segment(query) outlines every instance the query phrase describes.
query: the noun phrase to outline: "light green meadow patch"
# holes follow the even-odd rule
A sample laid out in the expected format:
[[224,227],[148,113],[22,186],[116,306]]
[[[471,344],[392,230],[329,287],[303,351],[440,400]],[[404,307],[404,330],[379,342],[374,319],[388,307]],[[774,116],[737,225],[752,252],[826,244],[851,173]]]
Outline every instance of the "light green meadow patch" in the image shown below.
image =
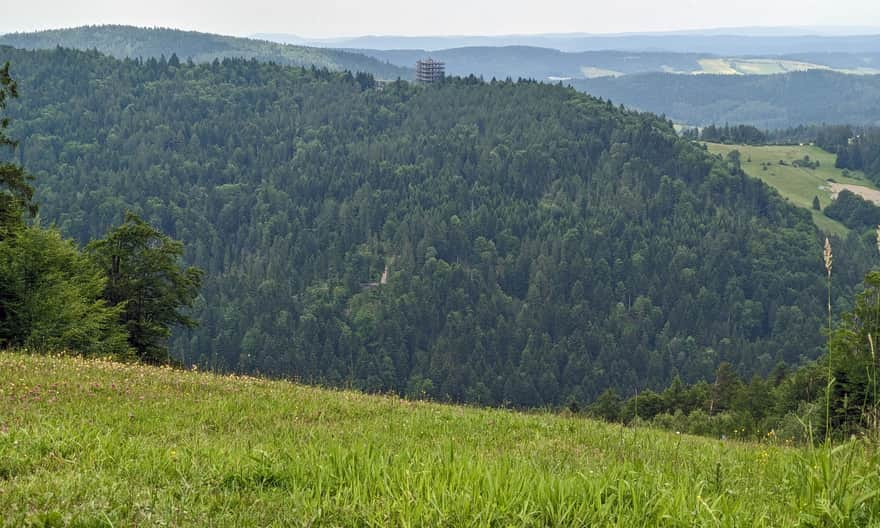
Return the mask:
[[795,449],[774,443],[748,444],[604,424],[577,417],[458,407],[307,387],[289,383],[72,358],[37,356],[0,352],[0,525],[11,526],[636,526],[868,526],[880,521],[880,503],[872,493],[879,487],[876,449],[862,442],[851,442],[834,453],[813,449]]
[[880,74],[880,69],[867,67],[858,67],[860,68],[846,69],[837,69],[838,72],[847,74],[856,75],[876,75]]
[[841,69],[819,64],[799,61],[780,59],[736,58],[705,58],[697,60],[701,69],[689,73],[698,74],[737,75],[769,75],[812,70],[826,70],[857,75],[871,75],[877,73],[877,69],[869,68]]
[[[876,186],[871,183],[861,171],[848,171],[848,176],[844,176],[844,171],[835,167],[836,155],[811,145],[771,146],[730,145],[706,143],[710,152],[725,156],[732,150],[740,150],[742,168],[749,175],[760,179],[778,190],[781,195],[796,205],[810,210],[816,225],[825,232],[841,235],[845,235],[848,229],[840,223],[827,217],[820,212],[812,209],[813,198],[817,196],[823,209],[832,201],[832,189],[827,180],[833,180],[841,184],[852,184],[876,190]],[[820,163],[819,167],[812,169],[793,166],[795,160],[803,159],[805,155]]]
[[582,66],[580,69],[585,78],[590,79],[605,77],[618,77],[623,75],[623,73],[618,71],[588,66]]
[[731,67],[729,61],[725,59],[715,58],[698,59],[698,63],[702,69],[693,73],[699,73],[725,75],[734,75],[739,73],[735,69]]
[[820,69],[827,70],[831,68],[821,65],[797,61],[773,59],[729,59],[728,61],[732,69],[741,74],[760,75],[766,75]]

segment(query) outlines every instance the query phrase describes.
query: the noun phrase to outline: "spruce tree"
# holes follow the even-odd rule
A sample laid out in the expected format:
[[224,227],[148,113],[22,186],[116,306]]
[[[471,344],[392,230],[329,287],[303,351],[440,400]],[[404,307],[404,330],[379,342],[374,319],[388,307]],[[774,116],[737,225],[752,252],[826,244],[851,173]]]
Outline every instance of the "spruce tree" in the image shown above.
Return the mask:
[[106,238],[92,242],[86,247],[101,268],[107,273],[108,279],[104,291],[104,297],[111,306],[124,306],[121,317],[129,335],[129,343],[141,360],[156,363],[168,362],[170,358],[166,342],[173,326],[195,327],[197,322],[181,312],[181,308],[191,307],[198,294],[203,272],[195,267],[181,268],[179,262],[183,252],[183,244],[162,233],[133,213],[127,212],[123,223],[108,234]]

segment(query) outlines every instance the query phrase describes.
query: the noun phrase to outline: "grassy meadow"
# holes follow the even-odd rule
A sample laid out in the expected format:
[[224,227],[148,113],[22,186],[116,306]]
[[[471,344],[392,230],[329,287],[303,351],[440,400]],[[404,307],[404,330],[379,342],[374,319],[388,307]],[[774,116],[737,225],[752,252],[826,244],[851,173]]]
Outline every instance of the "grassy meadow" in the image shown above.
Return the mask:
[[835,68],[824,65],[807,62],[775,58],[713,58],[702,58],[697,61],[701,69],[690,73],[697,74],[736,75],[767,75],[814,70],[824,70],[856,75],[873,75],[879,73],[876,68],[855,68],[851,69]]
[[[836,155],[811,145],[780,146],[776,145],[766,146],[734,145],[707,143],[709,152],[726,156],[731,150],[740,150],[742,168],[750,176],[760,179],[778,190],[780,194],[795,205],[808,209],[811,213],[815,224],[824,231],[844,236],[848,230],[843,224],[827,217],[821,212],[812,209],[813,197],[818,196],[822,208],[831,203],[831,192],[826,182],[830,179],[842,184],[852,184],[877,189],[860,171],[849,171],[849,176],[843,176],[843,170],[835,167]],[[805,155],[820,163],[819,167],[811,169],[792,166],[792,161],[803,159]],[[780,165],[779,160],[785,161],[785,165]]]
[[596,422],[578,417],[459,407],[308,387],[291,383],[76,358],[4,352],[0,354],[0,525],[9,526],[816,526],[867,526],[880,522],[878,455],[869,443],[854,440],[833,452],[780,445],[769,431],[763,444],[694,437]]

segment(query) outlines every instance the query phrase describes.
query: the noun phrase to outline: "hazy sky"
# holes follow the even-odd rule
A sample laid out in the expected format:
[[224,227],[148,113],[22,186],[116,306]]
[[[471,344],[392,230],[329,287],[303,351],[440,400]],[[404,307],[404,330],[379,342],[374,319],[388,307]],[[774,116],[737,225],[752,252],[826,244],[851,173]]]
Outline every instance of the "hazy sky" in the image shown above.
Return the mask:
[[447,0],[440,1],[398,0],[142,0],[138,1],[116,0],[0,0],[11,4],[0,17],[0,33],[106,23],[172,27],[235,35],[247,35],[259,32],[280,32],[312,37],[347,36],[371,34],[420,35],[456,34],[493,34],[567,32],[609,33],[742,26],[768,26],[841,25],[880,26],[880,2],[876,0],[644,0]]

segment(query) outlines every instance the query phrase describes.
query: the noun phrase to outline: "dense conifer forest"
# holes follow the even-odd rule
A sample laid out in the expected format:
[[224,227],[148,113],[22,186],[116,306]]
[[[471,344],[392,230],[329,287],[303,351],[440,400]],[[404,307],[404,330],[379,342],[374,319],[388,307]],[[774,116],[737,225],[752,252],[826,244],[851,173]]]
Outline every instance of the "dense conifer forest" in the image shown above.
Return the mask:
[[37,214],[39,207],[34,200],[33,178],[14,157],[18,142],[6,132],[11,122],[6,112],[9,102],[18,97],[18,84],[10,74],[10,63],[6,61],[0,69],[0,149],[5,155],[0,161],[0,349],[20,348],[43,353],[58,351],[128,360],[134,359],[159,363],[169,363],[167,339],[175,325],[190,327],[198,324],[179,309],[191,307],[198,293],[202,272],[196,268],[180,269],[183,246],[130,212],[126,212],[123,224],[108,230],[107,238],[92,240],[83,251],[53,228],[42,227]]
[[[402,82],[378,83],[370,76],[231,59],[201,65],[171,60],[116,60],[95,52],[0,49],[0,62],[9,60],[23,96],[10,104],[10,135],[22,140],[15,159],[34,175],[41,220],[82,243],[104,236],[129,210],[185,245],[185,260],[206,272],[191,316],[200,326],[174,334],[170,347],[177,360],[207,368],[292,377],[308,381],[481,404],[531,406],[588,402],[610,387],[622,394],[666,386],[677,376],[686,383],[713,379],[720,362],[729,362],[742,377],[768,373],[780,363],[798,364],[822,353],[825,285],[820,240],[807,212],[789,205],[762,183],[676,134],[668,120],[627,110],[565,87],[528,82],[483,82],[475,78],[454,78],[431,88]],[[847,306],[870,261],[863,237],[835,240],[839,265],[833,305]]]

